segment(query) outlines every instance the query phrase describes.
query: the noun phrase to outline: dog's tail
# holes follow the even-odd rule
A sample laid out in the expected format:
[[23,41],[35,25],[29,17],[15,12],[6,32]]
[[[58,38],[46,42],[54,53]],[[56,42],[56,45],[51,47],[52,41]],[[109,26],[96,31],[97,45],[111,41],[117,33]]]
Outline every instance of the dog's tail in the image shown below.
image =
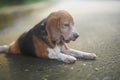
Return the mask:
[[0,46],[0,53],[7,53],[9,48],[9,45],[2,45],[4,46]]

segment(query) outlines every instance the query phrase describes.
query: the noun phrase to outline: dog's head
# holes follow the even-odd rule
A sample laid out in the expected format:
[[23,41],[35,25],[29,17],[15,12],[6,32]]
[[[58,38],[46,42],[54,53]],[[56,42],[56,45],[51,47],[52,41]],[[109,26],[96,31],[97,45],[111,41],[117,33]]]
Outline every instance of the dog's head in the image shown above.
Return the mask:
[[74,22],[72,17],[68,12],[61,10],[60,11],[54,12],[50,14],[47,18],[47,22],[46,29],[48,34],[48,38],[54,41],[58,40],[56,41],[63,40],[64,42],[68,42],[67,43],[71,41],[71,40],[74,41],[79,37],[79,34],[78,34],[74,25]]

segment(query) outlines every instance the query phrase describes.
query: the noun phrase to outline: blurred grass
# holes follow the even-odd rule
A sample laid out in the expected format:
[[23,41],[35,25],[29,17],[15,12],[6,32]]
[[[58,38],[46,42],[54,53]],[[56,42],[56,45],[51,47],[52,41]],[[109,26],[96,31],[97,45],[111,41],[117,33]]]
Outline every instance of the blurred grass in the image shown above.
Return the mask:
[[[0,30],[6,27],[9,27],[11,23],[12,24],[15,20],[15,19],[19,19],[18,18],[27,16],[34,11],[40,11],[45,9],[46,8],[47,8],[55,3],[55,0],[25,0],[25,3],[19,3],[18,5],[16,1],[16,4],[6,2],[6,4],[3,4],[5,5],[1,7],[1,4],[0,6]],[[1,2],[0,0],[0,5],[1,3]],[[4,0],[7,1],[9,0]]]
[[50,0],[13,0],[15,1],[7,0],[0,0],[0,9],[3,8],[5,8],[11,6],[23,5],[35,3],[39,2],[52,1]]

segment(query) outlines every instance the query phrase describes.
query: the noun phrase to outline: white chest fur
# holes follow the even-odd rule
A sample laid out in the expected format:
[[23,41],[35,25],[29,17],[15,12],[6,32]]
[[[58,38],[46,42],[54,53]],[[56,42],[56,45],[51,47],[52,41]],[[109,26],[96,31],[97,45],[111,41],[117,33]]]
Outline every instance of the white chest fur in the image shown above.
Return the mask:
[[54,47],[56,48],[49,48],[47,49],[49,53],[48,56],[48,57],[53,59],[58,57],[58,53],[59,55],[61,51],[61,47],[59,46]]

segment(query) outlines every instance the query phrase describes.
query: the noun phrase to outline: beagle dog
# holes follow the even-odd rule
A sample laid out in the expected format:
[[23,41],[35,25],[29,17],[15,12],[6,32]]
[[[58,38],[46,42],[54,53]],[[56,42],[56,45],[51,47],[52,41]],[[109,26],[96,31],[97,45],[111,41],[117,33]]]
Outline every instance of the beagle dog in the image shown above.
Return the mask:
[[75,41],[79,36],[79,35],[76,30],[74,25],[74,21],[72,17],[67,11],[61,10],[59,11],[58,11],[51,13],[48,17],[44,19],[39,23],[31,29],[28,31],[24,33],[15,41],[8,46],[9,45],[6,45],[0,46],[0,52],[6,52],[10,54],[22,54],[34,56],[42,58],[56,59],[57,60],[62,61],[66,63],[72,63],[76,61],[78,59],[76,58],[87,59],[96,59],[96,55],[93,53],[89,53],[76,50],[68,48],[67,44],[65,43],[69,43],[71,41]]

